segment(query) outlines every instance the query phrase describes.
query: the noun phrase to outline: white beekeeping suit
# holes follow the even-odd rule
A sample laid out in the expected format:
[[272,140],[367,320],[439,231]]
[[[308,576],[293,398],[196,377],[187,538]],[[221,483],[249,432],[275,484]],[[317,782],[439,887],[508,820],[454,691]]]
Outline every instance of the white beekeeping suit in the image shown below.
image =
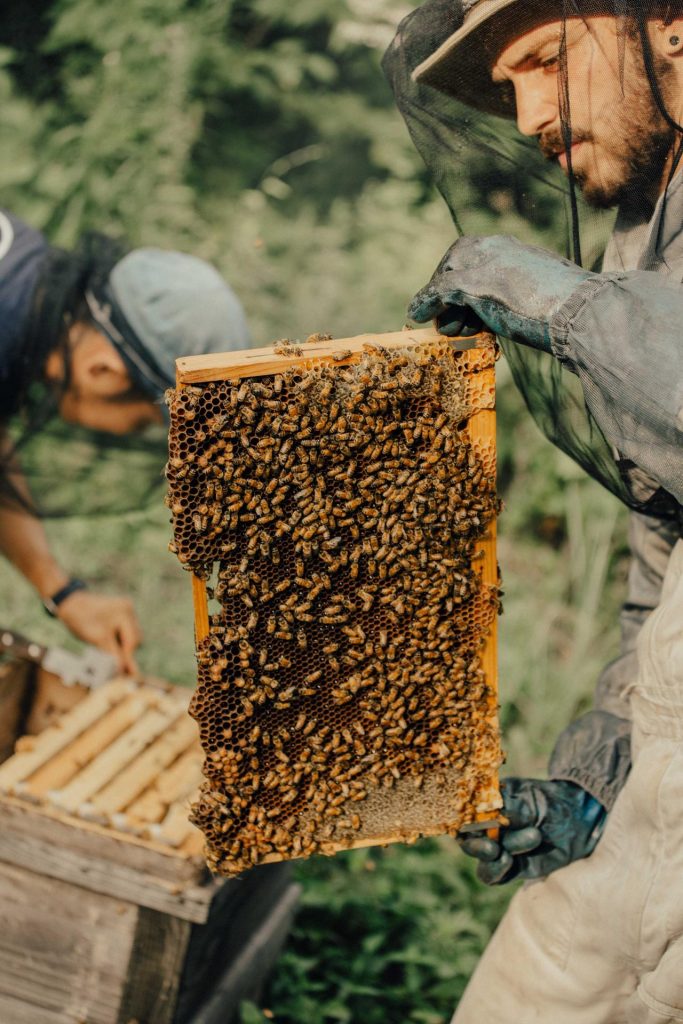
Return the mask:
[[[492,236],[456,242],[410,308],[419,321],[433,315],[462,329],[480,322],[498,333],[529,408],[549,438],[632,508],[629,592],[622,614],[622,653],[599,680],[595,710],[564,731],[550,761],[551,780],[587,791],[609,811],[601,840],[543,868],[544,808],[534,823],[540,846],[498,856],[505,872],[487,879],[534,878],[517,896],[488,948],[454,1018],[457,1024],[550,1022],[557,1024],[649,1024],[683,1020],[683,545],[681,538],[683,483],[683,176],[678,167],[683,147],[683,5],[626,0],[465,0],[460,4],[429,0],[402,24],[384,60],[400,107],[462,235],[471,223],[479,236],[488,225]],[[487,197],[493,185],[511,198],[523,238],[550,244],[549,210],[566,212],[566,243],[559,248],[569,263],[509,238],[499,238]],[[589,204],[620,210],[599,272],[581,271],[576,263],[595,267],[603,214]],[[535,804],[552,804],[552,781]],[[624,753],[630,736],[633,768]]]

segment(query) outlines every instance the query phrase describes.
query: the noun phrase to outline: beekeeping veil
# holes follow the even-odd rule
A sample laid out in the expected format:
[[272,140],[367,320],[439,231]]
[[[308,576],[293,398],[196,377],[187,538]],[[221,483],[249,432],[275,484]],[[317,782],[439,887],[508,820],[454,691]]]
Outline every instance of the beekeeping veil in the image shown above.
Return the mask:
[[[683,280],[683,190],[678,172],[681,153],[681,93],[673,63],[683,46],[675,19],[683,15],[683,4],[625,0],[427,0],[402,22],[384,58],[384,67],[412,137],[450,209],[459,235],[513,234],[523,242],[540,244],[592,270],[657,270]],[[514,377],[535,420],[550,439],[629,506],[651,514],[679,517],[677,503],[608,445],[588,411],[578,379],[552,357],[500,339]],[[512,43],[516,60],[525,58],[517,44],[545,26],[555,42],[534,54],[534,68],[544,97],[552,87],[554,112],[517,111],[514,87],[505,76],[492,77],[492,67]],[[584,161],[599,152],[599,175]],[[663,37],[670,43],[670,60],[656,42]]]

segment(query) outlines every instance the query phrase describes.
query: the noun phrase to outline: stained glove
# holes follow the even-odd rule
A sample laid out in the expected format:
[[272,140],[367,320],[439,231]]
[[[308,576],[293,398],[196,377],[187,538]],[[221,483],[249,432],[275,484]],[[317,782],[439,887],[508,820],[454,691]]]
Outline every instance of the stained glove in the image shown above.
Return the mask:
[[588,856],[596,845],[604,827],[607,811],[596,799],[578,785],[567,781],[545,781],[523,778],[506,778],[501,784],[504,803],[503,812],[510,822],[501,831],[500,842],[484,836],[468,836],[459,841],[464,852],[480,861],[477,873],[481,881],[491,885],[505,883],[518,878],[531,879],[544,877],[575,860]]
[[409,318],[421,323],[436,319],[441,332],[450,336],[467,336],[481,330],[482,324],[492,332],[541,350],[552,351],[549,325],[552,318],[583,282],[598,276],[541,248],[523,244],[510,236],[492,236],[480,238],[463,237],[450,247],[428,284],[413,298],[408,309]]

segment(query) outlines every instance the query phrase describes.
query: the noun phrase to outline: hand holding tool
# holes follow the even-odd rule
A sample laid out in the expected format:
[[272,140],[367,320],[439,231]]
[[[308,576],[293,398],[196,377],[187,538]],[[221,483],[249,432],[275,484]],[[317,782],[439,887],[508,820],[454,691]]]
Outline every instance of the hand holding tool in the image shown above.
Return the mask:
[[92,688],[99,687],[118,673],[118,661],[113,656],[95,647],[85,646],[78,655],[56,646],[47,647],[30,640],[12,630],[0,627],[0,652],[9,653],[21,659],[40,665],[44,670],[60,677],[64,684],[68,686],[79,684]]

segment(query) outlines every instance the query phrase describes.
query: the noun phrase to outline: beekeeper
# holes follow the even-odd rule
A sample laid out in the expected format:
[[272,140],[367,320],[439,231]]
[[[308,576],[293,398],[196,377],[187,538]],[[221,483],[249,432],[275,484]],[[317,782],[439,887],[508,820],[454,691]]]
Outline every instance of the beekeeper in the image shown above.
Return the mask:
[[[49,613],[59,618],[72,634],[117,656],[123,671],[136,672],[134,653],[142,634],[130,599],[93,592],[53,556],[37,509],[42,495],[32,495],[21,468],[21,450],[25,437],[39,430],[54,412],[68,423],[117,435],[136,433],[165,420],[164,392],[175,380],[174,360],[181,355],[245,347],[249,342],[243,311],[235,295],[213,267],[200,259],[178,252],[148,248],[129,251],[104,235],[88,235],[74,253],[50,247],[43,236],[7,211],[0,211],[0,551],[32,584]],[[19,431],[10,432],[10,425],[18,421]]]
[[[474,160],[511,209],[527,239],[548,236],[549,210],[566,215],[566,258],[508,236],[464,234],[448,251],[430,281],[413,299],[409,313],[418,323],[437,318],[445,333],[471,332],[482,324],[497,333],[532,413],[550,438],[629,505],[632,559],[622,619],[622,654],[599,679],[594,710],[569,726],[554,748],[547,781],[511,778],[504,783],[505,812],[510,820],[499,840],[470,838],[461,845],[480,861],[479,876],[491,884],[526,878],[478,966],[454,1018],[457,1024],[646,1024],[683,1020],[683,519],[683,172],[683,4],[599,0],[430,0],[403,22],[384,59],[400,108],[461,229],[474,202],[461,170]],[[608,210],[618,211],[601,264],[594,262],[599,231]],[[482,184],[478,223],[495,223],[496,208]]]

